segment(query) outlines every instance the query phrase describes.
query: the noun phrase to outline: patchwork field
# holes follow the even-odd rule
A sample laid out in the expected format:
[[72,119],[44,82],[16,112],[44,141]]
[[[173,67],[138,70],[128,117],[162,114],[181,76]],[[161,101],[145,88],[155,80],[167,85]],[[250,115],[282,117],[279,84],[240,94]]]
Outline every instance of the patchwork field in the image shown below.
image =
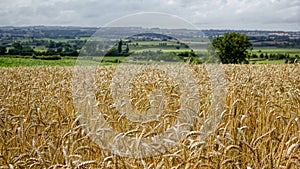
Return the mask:
[[[279,65],[224,65],[227,84],[226,103],[224,112],[216,130],[207,139],[199,139],[202,134],[196,131],[202,127],[203,122],[207,116],[211,106],[210,95],[212,91],[204,64],[191,66],[199,88],[200,105],[197,113],[199,117],[191,127],[191,132],[175,147],[163,154],[156,156],[138,159],[118,156],[102,148],[91,139],[80,122],[78,116],[74,109],[72,90],[72,77],[74,68],[61,66],[11,67],[0,67],[1,80],[0,87],[0,168],[196,168],[254,168],[300,168],[300,64],[283,64]],[[152,128],[160,124],[156,123],[149,125],[132,123],[127,120],[118,120],[119,116],[115,117],[116,109],[109,106],[114,102],[109,87],[112,81],[113,73],[118,66],[100,66],[98,69],[96,83],[98,91],[94,91],[98,102],[97,108],[107,116],[107,120],[113,129],[118,132],[125,132],[136,129],[136,132],[130,134],[129,137],[150,137],[164,131],[169,127],[167,122],[154,133],[150,133]],[[151,83],[165,76],[156,76],[155,71],[154,74],[142,74],[131,84],[141,90],[134,90],[131,94],[132,104],[142,111],[143,104],[148,104],[138,101],[144,97],[142,88],[155,88],[156,83],[144,84],[148,77]],[[173,91],[166,94],[172,95],[172,99],[166,101],[172,101],[168,108],[176,110],[179,97],[180,92]],[[161,121],[175,122],[176,118],[163,119]],[[166,91],[170,87],[166,81]]]

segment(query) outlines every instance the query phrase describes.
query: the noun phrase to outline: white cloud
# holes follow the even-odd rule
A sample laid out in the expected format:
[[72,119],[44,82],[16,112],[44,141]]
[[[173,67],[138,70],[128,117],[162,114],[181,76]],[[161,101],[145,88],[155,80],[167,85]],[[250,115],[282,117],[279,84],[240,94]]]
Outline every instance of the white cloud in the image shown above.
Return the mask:
[[273,29],[300,30],[300,0],[267,0],[263,1],[259,0],[217,0],[213,1],[209,0],[168,0],[164,1],[158,0],[87,0],[46,0],[42,1],[38,0],[7,0],[0,0],[0,25],[66,25],[89,26],[100,26],[122,16],[139,12],[162,12],[180,16],[195,24],[202,29],[218,28],[235,29]]

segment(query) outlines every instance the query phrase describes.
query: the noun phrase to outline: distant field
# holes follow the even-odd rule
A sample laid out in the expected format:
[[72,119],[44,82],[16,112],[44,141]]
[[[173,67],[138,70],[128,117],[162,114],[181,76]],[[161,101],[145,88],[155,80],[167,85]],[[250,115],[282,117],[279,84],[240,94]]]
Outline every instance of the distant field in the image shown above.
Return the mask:
[[37,46],[33,49],[36,51],[41,52],[46,52],[47,50],[48,49],[44,46]]
[[298,48],[276,48],[266,47],[263,47],[259,48],[254,48],[252,51],[252,53],[257,54],[263,53],[263,54],[267,53],[268,54],[290,54],[288,55],[293,56],[297,55],[300,56],[300,49]]
[[[77,58],[75,57],[66,57],[59,60],[48,60],[34,59],[31,57],[6,57],[0,56],[0,67],[8,67],[27,66],[72,66],[76,65]],[[108,57],[104,58],[102,63],[101,64],[102,57],[94,57],[92,61],[91,60],[87,61],[83,60],[80,61],[81,64],[87,64],[85,65],[93,64],[110,65],[114,64],[115,61],[116,63],[116,59],[122,61],[123,59],[123,57]]]
[[260,59],[250,59],[249,62],[251,64],[283,64],[287,61],[280,59],[282,60],[274,60]]
[[[42,40],[51,41],[49,40],[56,42],[65,42],[75,40],[86,40],[89,38],[77,38],[79,39],[75,38],[77,39],[71,38],[35,38],[35,40]],[[18,41],[25,42],[29,41],[32,39],[22,39]]]
[[[160,40],[156,41],[152,40],[146,41],[140,40],[142,41],[137,41],[127,42],[129,49],[129,53],[134,53],[148,51],[154,52],[161,51],[159,52],[175,53],[179,54],[180,53],[191,52],[192,49],[187,46],[176,41],[166,41]],[[5,56],[0,56],[0,66],[10,67],[11,66],[39,66],[43,65],[52,66],[72,66],[76,64],[77,57],[69,57],[65,56],[58,60],[49,60],[33,59],[33,56],[28,56],[9,55]],[[249,63],[252,64],[282,64],[286,62],[286,59],[277,58],[281,60],[276,60],[260,58],[259,57],[260,54],[268,55],[272,54],[276,54],[289,55],[290,58],[296,58],[296,56],[300,56],[300,48],[286,48],[264,47],[256,48],[248,52],[252,54],[256,54],[259,58],[250,58]],[[125,57],[115,56],[117,57],[105,57],[102,62],[102,57],[93,57],[93,61],[87,63],[95,62],[95,64],[110,65],[121,62]],[[190,39],[183,39],[187,45],[190,43],[200,42],[198,43],[207,43],[204,38],[194,38]],[[70,40],[77,40],[75,39],[69,39],[59,38],[55,39],[51,38],[42,38],[41,40],[51,40],[57,42],[66,42]],[[207,47],[200,47],[192,50],[196,53],[200,53],[205,55],[207,52]],[[35,46],[34,50],[38,52],[45,52],[49,49],[45,46]],[[42,55],[37,57],[53,57],[51,56],[44,56]],[[87,38],[82,38],[79,40],[87,40]],[[125,49],[127,45],[123,45],[123,50]],[[60,58],[59,54],[56,55]],[[53,50],[58,50],[54,48]]]
[[53,60],[43,60],[28,58],[20,58],[4,57],[0,57],[0,66],[5,67],[23,66],[71,66],[75,65],[76,61],[76,60],[71,59]]
[[[1,57],[0,55],[0,67],[6,67],[27,66],[72,66],[76,65],[76,57],[62,57],[62,59],[58,60],[49,60],[33,59],[31,56],[27,57]],[[110,65],[115,64],[119,62],[119,61],[123,61],[124,57],[120,57],[116,56],[117,57],[105,57],[101,63],[102,58],[100,57],[93,57],[93,61],[86,61],[86,64],[91,64]],[[256,59],[250,59],[249,62],[251,64],[284,64],[286,60],[276,60]],[[85,60],[81,61],[81,64],[85,64]],[[172,52],[172,50],[171,50],[167,50],[165,51]]]

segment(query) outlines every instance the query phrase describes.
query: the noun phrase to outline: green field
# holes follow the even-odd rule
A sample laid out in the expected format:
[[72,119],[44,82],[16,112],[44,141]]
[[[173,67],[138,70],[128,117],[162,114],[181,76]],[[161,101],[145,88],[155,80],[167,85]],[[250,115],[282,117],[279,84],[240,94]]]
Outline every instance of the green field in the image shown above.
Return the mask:
[[[183,39],[185,42],[185,44],[177,42],[176,40],[169,41],[157,40],[131,40],[130,42],[125,40],[122,47],[124,51],[126,48],[129,48],[129,54],[143,52],[150,52],[151,55],[159,55],[162,53],[174,53],[178,55],[186,53],[192,50],[187,44],[192,43],[198,42],[203,46],[193,50],[193,52],[203,55],[207,55],[207,48],[201,43],[206,43],[205,39],[193,38],[191,39]],[[77,57],[74,56],[72,57],[57,54],[56,56],[51,54],[48,56],[42,56],[47,54],[43,53],[36,57],[34,53],[32,56],[8,55],[4,56],[0,56],[0,66],[38,66],[42,65],[57,66],[74,66],[76,63]],[[300,48],[286,48],[264,47],[256,48],[248,51],[251,55],[255,54],[258,58],[248,58],[250,64],[282,64],[286,63],[286,59],[297,58],[299,59],[300,53]],[[79,63],[86,64],[93,64],[110,65],[122,62],[125,57],[119,55],[115,57],[113,56],[105,57],[102,61],[102,57],[91,57],[89,61],[82,61]],[[59,38],[55,39],[47,38],[42,38],[38,40],[42,40],[60,42],[66,42],[72,40],[79,40],[77,39],[67,39]],[[40,52],[45,52],[49,49],[45,46],[41,45],[42,46],[31,46],[35,51]],[[267,55],[275,54],[278,55],[284,55],[284,58],[273,58],[269,57],[260,58],[260,54]],[[52,57],[62,58],[58,60],[48,59]],[[80,38],[80,40],[86,40],[86,38]],[[56,48],[52,48],[53,50],[57,50]],[[77,47],[78,52],[80,48]]]
[[[4,56],[0,56],[0,67],[7,67],[26,66],[72,66],[76,65],[77,59],[76,57],[63,57],[62,59],[58,60],[50,60],[34,59],[31,57],[16,57]],[[80,64],[89,65],[99,64],[100,65],[110,65],[115,64],[116,61],[117,63],[117,60],[121,61],[125,58],[123,57],[106,57],[102,59],[102,57],[93,57],[93,58],[89,60],[85,59],[79,57],[78,59],[80,59]]]
[[295,57],[296,55],[300,56],[300,49],[298,48],[278,48],[266,47],[263,47],[259,48],[255,48],[251,51],[250,52],[254,54],[257,54],[258,55],[262,53],[265,54],[265,53],[270,54],[289,54],[290,56]]
[[250,59],[249,62],[251,64],[284,64],[286,61],[282,59],[280,60],[275,60],[261,59]]
[[72,59],[51,60],[44,60],[28,58],[7,57],[0,57],[0,66],[5,67],[23,66],[74,66],[76,62],[76,60]]
[[[0,56],[0,67],[6,67],[27,66],[72,66],[76,65],[77,58],[75,57],[65,57],[59,60],[48,60],[34,59],[31,57],[14,57]],[[93,57],[93,59],[91,60],[85,60],[81,59],[80,64],[84,64],[88,65],[89,64],[110,65],[116,64],[117,60],[121,61],[122,62],[124,58],[125,57],[107,57],[103,58],[103,60],[101,63],[102,57]],[[249,62],[251,64],[284,64],[286,60],[276,60],[256,59],[250,59]]]

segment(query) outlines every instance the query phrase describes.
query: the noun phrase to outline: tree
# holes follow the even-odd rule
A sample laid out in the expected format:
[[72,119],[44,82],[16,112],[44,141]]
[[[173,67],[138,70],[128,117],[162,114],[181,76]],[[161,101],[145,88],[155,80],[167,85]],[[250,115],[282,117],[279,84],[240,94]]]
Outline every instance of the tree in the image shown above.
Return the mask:
[[0,46],[0,54],[6,54],[6,50],[7,50],[5,46]]
[[221,62],[226,64],[231,63],[235,64],[242,63],[249,63],[246,59],[249,54],[247,50],[250,49],[251,45],[249,39],[245,34],[237,33],[231,32],[233,33],[225,33],[224,36],[214,39],[212,42],[213,47],[216,49],[218,54],[221,59]]
[[113,46],[110,50],[109,49],[105,55],[106,56],[119,56],[120,54],[118,50],[119,49],[117,49],[114,47]]
[[18,50],[22,50],[23,46],[18,42],[15,42],[11,45],[15,48],[14,49]]
[[128,54],[129,52],[129,48],[128,44],[126,45],[125,54]]
[[264,58],[264,54],[262,52],[260,55],[260,58]]
[[26,56],[31,56],[34,52],[34,51],[31,47],[27,46],[24,47],[23,46],[21,51],[19,51],[20,53],[19,54],[24,56],[28,55]]
[[118,43],[118,52],[121,53],[122,53],[122,49],[123,41],[121,39]]

